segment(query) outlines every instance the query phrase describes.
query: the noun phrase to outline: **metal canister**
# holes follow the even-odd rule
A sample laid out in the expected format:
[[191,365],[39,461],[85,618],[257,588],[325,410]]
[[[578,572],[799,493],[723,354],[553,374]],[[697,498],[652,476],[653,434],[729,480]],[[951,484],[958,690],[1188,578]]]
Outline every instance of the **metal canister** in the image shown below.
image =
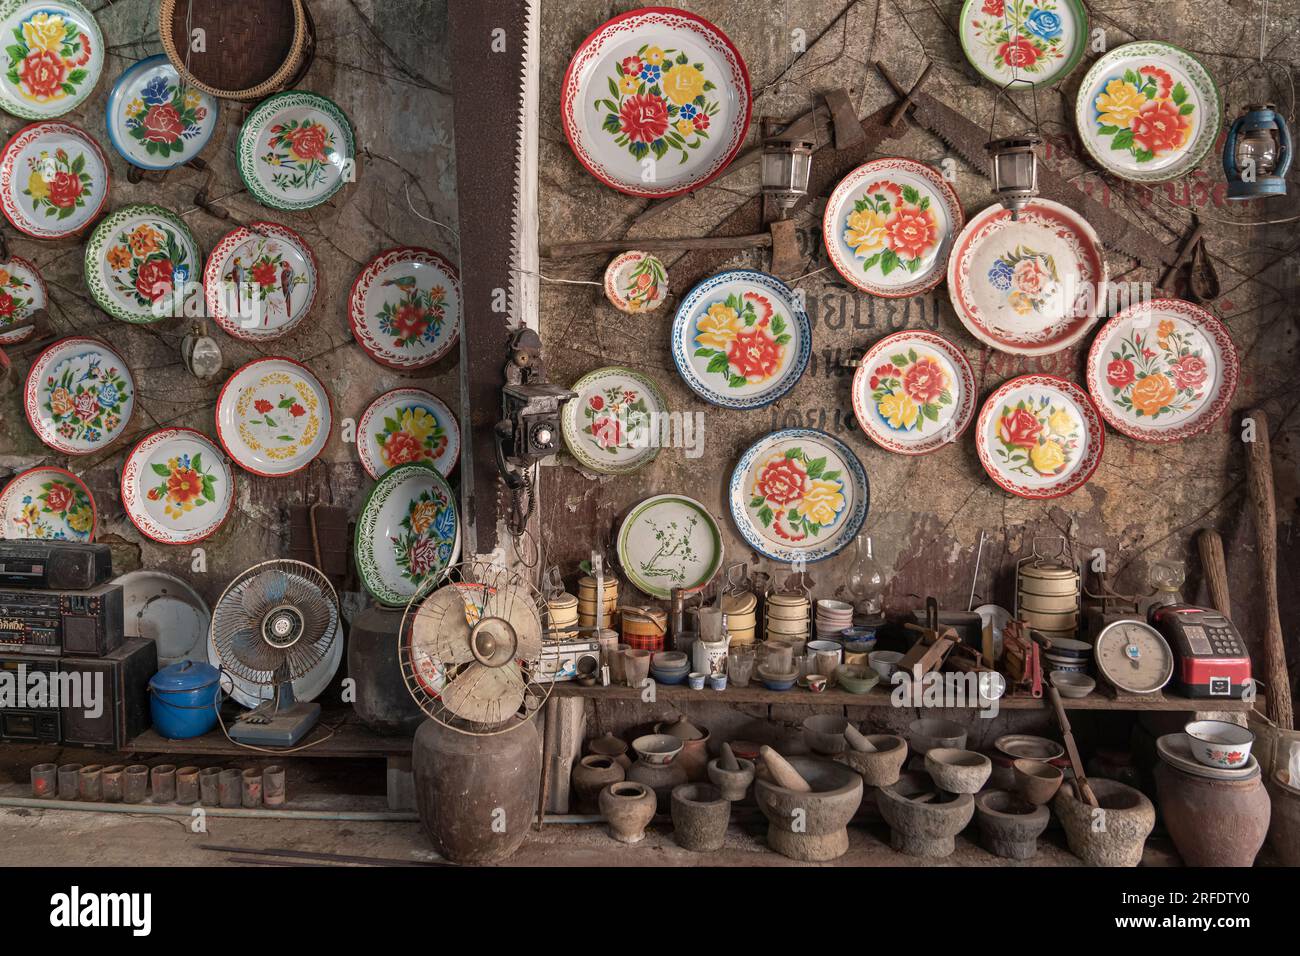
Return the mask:
[[149,767],[137,764],[126,766],[124,773],[123,799],[125,803],[132,804],[142,803],[147,796],[149,781]]
[[199,800],[199,768],[192,766],[178,768],[175,774],[175,784],[176,802],[180,804],[191,805]]
[[265,806],[275,808],[283,806],[286,800],[286,771],[283,765],[270,765],[265,768],[262,775],[263,799]]
[[58,768],[56,764],[50,763],[44,763],[33,766],[30,772],[33,797],[40,799],[55,799],[58,795]]
[[71,763],[58,766],[58,795],[60,800],[77,800],[79,793],[79,775],[83,765],[78,763]]
[[160,803],[171,803],[176,801],[176,765],[164,764],[153,767],[150,772],[154,801]]
[[103,798],[105,802],[117,803],[123,801],[125,767],[121,765],[111,765],[104,768],[102,775]]
[[241,779],[242,775],[240,770],[231,768],[222,770],[219,775],[219,805],[224,808],[232,808],[241,806]]
[[102,788],[102,777],[103,765],[93,764],[84,766],[79,773],[78,784],[78,795],[81,800],[91,802],[102,802],[103,793]]
[[241,803],[244,808],[256,808],[262,805],[262,772],[257,769],[247,769],[242,772],[241,779]]
[[208,767],[200,771],[199,776],[200,798],[202,806],[218,806],[220,802],[219,777],[223,771],[217,767]]

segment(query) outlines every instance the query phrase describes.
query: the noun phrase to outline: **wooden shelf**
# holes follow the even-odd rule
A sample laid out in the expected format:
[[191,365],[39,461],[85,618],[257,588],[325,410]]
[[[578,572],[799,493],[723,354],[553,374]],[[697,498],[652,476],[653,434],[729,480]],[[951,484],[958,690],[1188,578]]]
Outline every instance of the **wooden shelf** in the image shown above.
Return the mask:
[[[413,736],[385,736],[378,734],[362,723],[348,707],[323,710],[320,724],[309,732],[304,742],[319,739],[328,727],[336,732],[322,743],[284,756],[316,758],[383,758],[409,756],[412,750]],[[208,756],[273,756],[252,751],[229,741],[219,727],[203,736],[181,740],[166,739],[151,728],[131,739],[122,750],[144,753]]]

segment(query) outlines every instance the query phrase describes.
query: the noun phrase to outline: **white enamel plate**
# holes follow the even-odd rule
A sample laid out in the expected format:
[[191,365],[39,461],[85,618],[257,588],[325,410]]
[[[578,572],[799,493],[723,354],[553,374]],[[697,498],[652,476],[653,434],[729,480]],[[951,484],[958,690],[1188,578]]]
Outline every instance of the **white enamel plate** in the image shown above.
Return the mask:
[[700,502],[686,496],[667,494],[650,498],[635,506],[619,526],[617,549],[621,565],[630,582],[646,594],[659,599],[668,599],[673,588],[693,590],[704,586],[714,577],[721,566],[723,551],[720,529],[715,519]]
[[456,469],[460,451],[460,432],[457,420],[446,404],[435,395],[418,388],[398,388],[380,395],[365,410],[358,427],[357,449],[362,465],[372,478],[377,478],[392,467],[419,461],[431,462],[441,474],[447,475]]
[[224,523],[234,502],[234,479],[228,460],[215,443],[199,432],[186,428],[169,428],[153,432],[140,441],[126,458],[121,477],[121,498],[128,517],[140,531],[152,540],[165,544],[191,544],[208,537]]
[[244,340],[271,340],[291,332],[312,308],[320,284],[317,263],[311,248],[299,234],[285,226],[269,222],[253,222],[247,227],[239,226],[222,238],[210,255],[204,273],[204,289],[209,312],[228,334]]
[[39,439],[48,446],[66,454],[81,455],[104,449],[122,434],[132,414],[136,396],[135,383],[126,362],[119,354],[99,340],[83,337],[69,337],[56,342],[39,355],[29,371],[24,392],[24,407],[30,425]]
[[44,466],[27,470],[14,477],[0,492],[0,538],[19,538],[89,542],[94,540],[97,521],[97,512],[93,496],[82,480],[65,469],[51,466]]
[[326,201],[356,176],[353,130],[345,114],[329,99],[308,91],[292,90],[270,96],[253,109],[241,128],[237,145],[237,161],[240,174],[251,195],[259,202],[271,208],[294,211],[312,208]]
[[424,583],[435,578],[458,557],[460,548],[460,526],[454,493],[444,477],[427,461],[397,466],[383,475],[372,490],[357,521],[354,550],[359,573],[366,588],[378,602],[391,606],[405,605]]
[[23,324],[37,311],[46,307],[48,300],[45,284],[36,266],[28,260],[12,256],[9,260],[0,263],[0,346],[13,345],[24,342],[34,334],[34,328],[14,332],[12,328]]
[[143,169],[164,170],[179,166],[194,158],[208,143],[217,126],[219,102],[215,97],[182,83],[176,70],[165,54],[159,54],[139,61],[126,69],[114,84],[106,106],[106,124],[113,147],[130,163]]
[[383,365],[401,370],[424,369],[441,358],[458,342],[461,316],[460,286],[457,271],[446,259],[433,250],[415,247],[400,247],[383,252],[370,262],[354,282],[349,301],[349,320],[354,337],[371,358]]
[[562,420],[562,434],[569,450],[587,470],[609,474],[630,473],[653,461],[659,450],[659,425],[668,409],[666,401],[657,383],[646,374],[627,368],[612,366],[590,372],[575,383],[572,389],[578,396],[564,406]]
[[110,175],[107,161],[97,142],[83,130],[73,124],[61,122],[39,122],[21,129],[11,138],[0,156],[0,204],[5,216],[15,228],[32,237],[42,239],[66,238],[80,233],[100,214],[108,195]]
[[218,398],[216,420],[218,439],[229,456],[246,471],[266,477],[281,477],[304,468],[321,453],[328,439],[332,424],[331,406],[327,392],[314,374],[304,366],[288,358],[273,357],[254,361],[237,370],[225,383]]
[[106,51],[104,40],[94,16],[76,0],[6,0],[0,6],[0,34],[5,40],[0,78],[0,106],[11,114],[28,119],[43,119],[62,115],[76,108],[92,93],[102,73]]
[[135,203],[115,211],[97,225],[86,246],[84,261],[84,275],[93,297],[103,310],[116,319],[136,324],[156,322],[185,312],[185,302],[201,294],[202,255],[192,232],[178,215],[160,206]]

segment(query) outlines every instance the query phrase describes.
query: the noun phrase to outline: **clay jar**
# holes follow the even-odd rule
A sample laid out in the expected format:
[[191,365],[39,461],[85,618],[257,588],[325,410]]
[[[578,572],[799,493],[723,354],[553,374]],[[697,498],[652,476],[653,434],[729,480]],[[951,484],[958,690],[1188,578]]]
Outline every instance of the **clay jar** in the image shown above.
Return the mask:
[[1105,811],[1104,828],[1094,826],[1094,808],[1075,795],[1073,786],[1062,786],[1054,798],[1053,809],[1064,827],[1071,852],[1089,865],[1134,867],[1139,864],[1146,839],[1154,827],[1155,811],[1151,801],[1139,791],[1116,781],[1098,778],[1089,781],[1101,807]]
[[657,723],[654,728],[655,733],[666,734],[676,737],[683,742],[683,750],[674,762],[685,771],[688,781],[693,782],[707,781],[708,748],[710,733],[707,728],[693,724],[683,716],[679,716],[675,721]]
[[679,762],[682,742],[670,735],[658,734],[638,738],[633,744],[639,758],[626,773],[626,780],[645,784],[655,793],[660,812],[668,812],[672,788],[688,781],[686,771]]
[[707,784],[687,784],[676,786],[671,793],[671,812],[674,830],[674,840],[685,849],[697,852],[707,852],[722,849],[730,816],[730,803],[717,787]]
[[1251,867],[1268,831],[1271,803],[1260,774],[1244,780],[1214,780],[1184,772],[1161,762],[1155,769],[1160,812],[1172,840],[1187,865],[1197,867]]
[[592,739],[588,744],[588,750],[589,754],[611,757],[626,771],[632,764],[632,760],[628,755],[629,746],[627,742],[607,732],[600,737]]
[[1268,788],[1272,798],[1272,807],[1269,840],[1270,846],[1283,866],[1300,867],[1300,788],[1291,785],[1286,768],[1280,768],[1275,771]]
[[598,755],[584,756],[574,767],[571,776],[571,784],[578,813],[595,813],[598,808],[598,796],[601,790],[610,784],[625,780],[625,770],[613,757]]
[[598,799],[600,812],[607,820],[611,837],[623,843],[630,844],[640,843],[644,838],[646,825],[653,819],[656,809],[656,796],[648,786],[638,782],[627,781],[610,784],[599,792]]
[[793,756],[787,761],[811,787],[811,793],[781,787],[763,778],[755,782],[755,798],[768,821],[767,843],[775,851],[791,859],[806,862],[819,862],[833,860],[844,854],[849,845],[847,825],[860,805],[863,794],[862,778],[848,767],[829,761],[807,757]]
[[983,848],[997,856],[1012,859],[1023,860],[1035,857],[1037,850],[1037,839],[1050,822],[1050,812],[1046,806],[1035,806],[1014,793],[1004,790],[988,790],[975,796],[976,818]]
[[[877,806],[891,830],[891,844],[894,849],[912,856],[939,858],[949,856],[955,849],[955,836],[968,825],[974,812],[974,798],[969,794],[950,795],[938,792],[929,775],[921,772],[906,772],[892,786],[880,788],[877,797]],[[917,799],[930,793],[937,794],[926,800]]]

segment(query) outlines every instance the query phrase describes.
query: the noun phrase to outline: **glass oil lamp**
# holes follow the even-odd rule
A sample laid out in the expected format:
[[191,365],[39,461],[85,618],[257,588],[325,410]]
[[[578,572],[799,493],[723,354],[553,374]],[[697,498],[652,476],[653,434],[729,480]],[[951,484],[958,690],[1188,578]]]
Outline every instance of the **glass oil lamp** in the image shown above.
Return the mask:
[[886,582],[882,569],[875,559],[872,538],[863,532],[857,536],[847,564],[845,587],[854,604],[855,619],[873,619],[882,616],[884,594]]
[[[1024,79],[1014,77],[999,92],[994,101],[989,126],[989,139],[985,147],[990,157],[990,174],[993,184],[993,194],[1010,213],[1013,220],[1018,220],[1019,215],[1029,201],[1038,195],[1039,187],[1037,148],[1044,143],[1039,131],[1036,89]],[[1015,83],[1028,83],[1034,96],[1034,128],[1002,137],[994,137],[998,102]]]
[[814,143],[805,139],[774,135],[764,139],[761,163],[762,192],[779,212],[780,218],[784,219],[798,202],[807,196],[811,167],[811,160]]
[[1223,165],[1228,184],[1227,199],[1246,200],[1287,194],[1286,177],[1292,161],[1291,135],[1287,123],[1272,104],[1249,104],[1228,130],[1223,153]]

